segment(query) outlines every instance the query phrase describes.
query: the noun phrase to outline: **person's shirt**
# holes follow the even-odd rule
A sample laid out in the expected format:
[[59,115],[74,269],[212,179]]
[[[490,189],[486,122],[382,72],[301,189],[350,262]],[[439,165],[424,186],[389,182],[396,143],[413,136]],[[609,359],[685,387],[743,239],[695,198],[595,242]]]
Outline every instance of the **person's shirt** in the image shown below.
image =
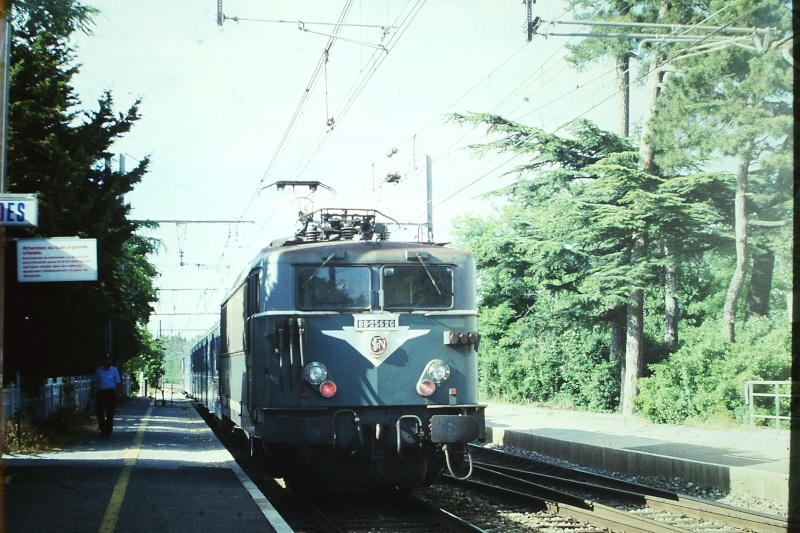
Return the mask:
[[121,384],[121,379],[117,370],[114,366],[110,366],[107,370],[104,365],[102,365],[96,369],[93,379],[93,382],[96,386],[98,390],[116,389],[116,385]]

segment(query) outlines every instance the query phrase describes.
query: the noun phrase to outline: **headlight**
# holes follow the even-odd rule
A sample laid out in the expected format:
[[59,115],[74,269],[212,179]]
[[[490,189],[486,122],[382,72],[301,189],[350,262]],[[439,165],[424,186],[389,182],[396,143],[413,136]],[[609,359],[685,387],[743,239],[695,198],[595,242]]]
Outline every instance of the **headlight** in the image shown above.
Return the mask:
[[328,374],[326,367],[321,363],[317,362],[310,362],[305,368],[305,378],[311,385],[318,385],[324,381],[327,378]]
[[417,393],[425,397],[432,396],[436,389],[436,386],[441,384],[450,377],[450,368],[442,359],[434,359],[427,364],[417,383],[416,388]]
[[443,361],[439,359],[435,359],[430,362],[426,368],[426,372],[430,380],[437,384],[440,384],[449,378],[450,372],[449,366]]

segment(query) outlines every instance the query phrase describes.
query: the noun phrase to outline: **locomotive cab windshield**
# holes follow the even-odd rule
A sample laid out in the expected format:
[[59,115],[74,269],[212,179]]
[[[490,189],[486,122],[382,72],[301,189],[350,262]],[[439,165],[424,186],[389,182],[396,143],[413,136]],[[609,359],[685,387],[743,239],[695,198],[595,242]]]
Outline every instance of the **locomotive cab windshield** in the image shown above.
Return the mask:
[[450,309],[453,305],[453,268],[445,265],[427,265],[411,265],[383,266],[381,273],[381,307],[387,309]]
[[[371,268],[365,265],[327,265],[323,267],[307,266],[297,266],[296,271],[297,290],[296,299],[298,309],[305,311],[337,310],[342,311],[367,311],[371,309]],[[389,310],[446,310],[453,308],[454,290],[454,268],[449,265],[389,265],[378,266],[380,278],[378,308]]]
[[299,266],[296,271],[296,278],[298,282],[297,293],[297,304],[299,310],[365,310],[370,308],[370,270],[367,266],[361,265],[333,266],[329,265],[321,268],[312,266]]

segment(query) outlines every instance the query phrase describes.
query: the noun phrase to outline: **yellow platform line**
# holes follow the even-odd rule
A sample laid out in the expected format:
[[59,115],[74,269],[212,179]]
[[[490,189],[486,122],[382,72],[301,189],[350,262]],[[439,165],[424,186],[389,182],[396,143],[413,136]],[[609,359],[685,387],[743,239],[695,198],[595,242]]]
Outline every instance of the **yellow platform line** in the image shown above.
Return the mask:
[[112,533],[115,531],[120,509],[123,502],[133,468],[137,460],[139,451],[145,434],[145,429],[152,412],[156,400],[153,400],[141,422],[132,447],[127,450],[123,469],[113,490],[112,495],[99,530],[100,533]]

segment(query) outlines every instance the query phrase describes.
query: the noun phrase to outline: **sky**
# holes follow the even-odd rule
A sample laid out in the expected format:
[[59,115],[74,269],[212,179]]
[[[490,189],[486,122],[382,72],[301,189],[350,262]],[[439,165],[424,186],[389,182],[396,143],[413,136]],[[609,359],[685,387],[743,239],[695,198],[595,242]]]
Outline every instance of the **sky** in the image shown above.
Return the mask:
[[[145,156],[150,158],[149,173],[128,197],[132,219],[161,221],[159,229],[141,232],[162,242],[159,254],[151,258],[161,274],[156,281],[160,299],[149,327],[154,334],[193,337],[213,327],[222,299],[251,258],[273,239],[293,235],[299,209],[341,207],[375,209],[396,220],[417,225],[426,223],[426,156],[431,158],[434,241],[451,241],[453,219],[466,213],[489,214],[495,206],[481,196],[513,180],[504,173],[516,162],[507,155],[476,158],[468,145],[489,140],[484,127],[459,126],[445,120],[450,113],[488,112],[563,135],[567,122],[583,117],[613,131],[617,107],[615,71],[612,63],[598,63],[576,70],[563,61],[567,46],[580,38],[553,35],[587,29],[565,24],[574,17],[558,0],[538,0],[532,13],[545,21],[530,43],[526,40],[526,5],[518,0],[222,0],[223,24],[217,24],[217,0],[92,0],[85,2],[99,9],[91,34],[76,34],[72,41],[80,71],[72,81],[85,109],[93,109],[104,90],[111,91],[117,110],[124,111],[140,98],[141,119],[114,147],[113,164],[129,169]],[[316,180],[333,189],[305,190],[269,186],[280,180]],[[418,225],[394,231],[393,239],[416,239]],[[631,115],[634,123],[642,116],[635,97]],[[397,183],[386,182],[388,173],[401,176]]]

